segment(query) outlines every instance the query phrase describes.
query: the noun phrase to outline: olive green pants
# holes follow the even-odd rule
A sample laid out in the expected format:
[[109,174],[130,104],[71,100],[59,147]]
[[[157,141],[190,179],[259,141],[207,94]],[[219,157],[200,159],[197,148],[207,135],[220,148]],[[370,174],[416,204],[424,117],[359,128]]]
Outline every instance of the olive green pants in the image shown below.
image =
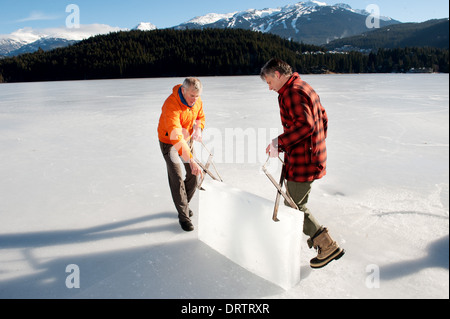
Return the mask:
[[[297,205],[300,211],[304,212],[304,216],[303,233],[311,238],[321,229],[321,225],[317,221],[306,206],[308,202],[309,196],[312,186],[313,182],[303,182],[305,183],[297,182],[287,181],[286,185],[287,191],[293,200]],[[285,205],[289,205],[288,204],[285,200]]]

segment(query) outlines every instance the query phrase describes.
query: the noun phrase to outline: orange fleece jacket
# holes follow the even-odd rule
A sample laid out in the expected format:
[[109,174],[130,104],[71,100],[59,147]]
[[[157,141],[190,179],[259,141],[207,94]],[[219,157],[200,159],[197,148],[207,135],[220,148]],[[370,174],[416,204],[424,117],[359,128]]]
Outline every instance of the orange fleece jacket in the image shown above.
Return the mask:
[[158,136],[160,141],[166,144],[173,144],[184,161],[189,161],[193,156],[188,145],[188,142],[193,132],[194,125],[199,125],[203,131],[205,124],[205,117],[203,109],[203,104],[201,98],[198,99],[194,106],[190,107],[182,103],[179,94],[181,84],[173,87],[173,93],[168,97],[163,106],[158,128]]

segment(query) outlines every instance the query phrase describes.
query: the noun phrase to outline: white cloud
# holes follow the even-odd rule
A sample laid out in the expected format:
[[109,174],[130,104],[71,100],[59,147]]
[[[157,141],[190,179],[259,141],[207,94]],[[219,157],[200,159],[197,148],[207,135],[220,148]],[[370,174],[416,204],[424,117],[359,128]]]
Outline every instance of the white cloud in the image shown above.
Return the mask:
[[112,32],[125,31],[129,30],[124,28],[114,27],[103,24],[91,24],[87,25],[82,25],[78,28],[65,28],[67,27],[45,29],[41,32],[49,35],[47,36],[65,38],[71,40],[81,40],[97,35],[102,34],[106,34]]
[[64,38],[70,40],[81,40],[89,38],[89,37],[101,34],[106,34],[111,32],[128,31],[128,29],[101,24],[90,24],[88,25],[80,25],[80,28],[71,28],[61,27],[57,28],[35,29],[28,27],[20,29],[10,34],[0,35],[0,39],[11,39],[22,42],[31,43],[41,38],[51,37],[58,38]]
[[62,16],[60,15],[50,15],[42,12],[36,11],[32,11],[29,16],[25,18],[17,20],[16,22],[22,22],[35,21],[52,20],[56,20],[62,18]]

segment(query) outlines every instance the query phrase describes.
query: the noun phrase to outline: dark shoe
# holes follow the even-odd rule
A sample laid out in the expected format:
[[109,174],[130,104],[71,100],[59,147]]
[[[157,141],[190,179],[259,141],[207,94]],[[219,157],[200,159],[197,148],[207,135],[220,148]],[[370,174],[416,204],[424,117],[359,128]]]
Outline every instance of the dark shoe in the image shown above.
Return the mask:
[[180,223],[181,227],[184,231],[189,232],[194,230],[194,228],[193,224],[189,221],[181,222],[180,220]]
[[192,210],[189,210],[189,216],[190,218],[194,216],[194,212],[193,214]]

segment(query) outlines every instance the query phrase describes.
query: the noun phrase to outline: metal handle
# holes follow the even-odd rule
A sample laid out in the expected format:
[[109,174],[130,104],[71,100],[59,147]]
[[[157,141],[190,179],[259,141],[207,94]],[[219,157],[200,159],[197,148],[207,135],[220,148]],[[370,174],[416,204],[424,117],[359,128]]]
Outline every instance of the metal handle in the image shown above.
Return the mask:
[[280,183],[277,183],[276,181],[271,174],[267,171],[267,167],[266,167],[269,162],[271,158],[269,156],[265,164],[263,165],[262,169],[269,179],[277,189],[277,196],[275,201],[275,205],[273,215],[272,217],[273,221],[278,222],[280,221],[277,216],[278,214],[279,203],[282,195],[287,202],[288,202],[291,207],[297,210],[299,210],[298,206],[295,203],[289,195],[285,192],[282,189],[285,178],[286,171],[285,168],[285,164],[282,159],[278,156],[279,159],[283,164],[282,172],[280,178]]

